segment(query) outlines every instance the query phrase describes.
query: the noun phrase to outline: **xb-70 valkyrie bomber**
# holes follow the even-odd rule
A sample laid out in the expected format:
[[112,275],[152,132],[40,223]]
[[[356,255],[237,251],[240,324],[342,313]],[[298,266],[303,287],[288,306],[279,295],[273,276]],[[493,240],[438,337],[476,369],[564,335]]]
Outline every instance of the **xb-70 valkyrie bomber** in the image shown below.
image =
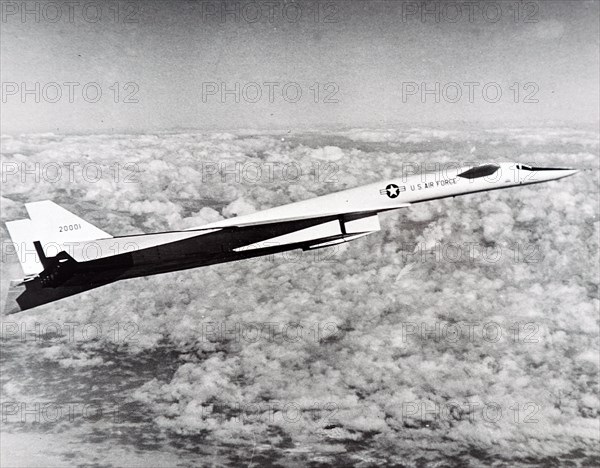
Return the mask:
[[29,309],[120,280],[234,261],[296,249],[310,250],[331,246],[363,237],[380,230],[379,214],[423,202],[473,193],[550,181],[573,175],[577,170],[565,168],[535,167],[512,163],[500,163],[450,169],[433,173],[401,177],[338,192],[185,230],[136,235],[113,236],[48,200],[25,204],[30,218],[6,223],[25,276],[11,282],[4,312],[10,314]]

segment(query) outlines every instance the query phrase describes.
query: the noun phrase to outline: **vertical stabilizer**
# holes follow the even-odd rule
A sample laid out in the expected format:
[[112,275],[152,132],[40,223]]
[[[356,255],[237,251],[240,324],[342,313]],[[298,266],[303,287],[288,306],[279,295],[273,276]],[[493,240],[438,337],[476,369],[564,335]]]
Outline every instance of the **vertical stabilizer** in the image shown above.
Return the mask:
[[[111,235],[93,225],[51,201],[47,200],[25,204],[25,206],[31,219],[20,220],[5,222],[25,276],[37,275],[45,269],[40,253],[44,252],[43,248],[52,243],[54,250],[65,250],[65,244],[110,238]],[[40,243],[36,249],[36,241]]]
[[112,236],[86,221],[51,201],[47,200],[38,202],[29,203],[25,205],[29,215],[36,228],[38,236],[37,240],[43,243],[48,242],[54,242],[58,243],[86,241],[107,238],[111,238]]

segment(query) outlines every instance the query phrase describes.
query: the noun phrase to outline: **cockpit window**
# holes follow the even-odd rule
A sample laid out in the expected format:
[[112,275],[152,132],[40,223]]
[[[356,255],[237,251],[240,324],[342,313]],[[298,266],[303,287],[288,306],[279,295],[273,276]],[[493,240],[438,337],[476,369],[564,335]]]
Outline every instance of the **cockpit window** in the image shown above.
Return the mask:
[[458,175],[458,177],[461,177],[469,179],[474,179],[488,176],[494,174],[499,168],[499,166],[491,164],[488,164],[474,167]]

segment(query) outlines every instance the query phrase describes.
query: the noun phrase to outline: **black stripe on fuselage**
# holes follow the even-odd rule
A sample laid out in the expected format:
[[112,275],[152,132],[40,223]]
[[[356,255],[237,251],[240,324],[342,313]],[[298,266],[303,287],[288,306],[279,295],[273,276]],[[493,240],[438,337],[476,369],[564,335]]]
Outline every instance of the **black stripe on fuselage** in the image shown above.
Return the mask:
[[[126,253],[78,263],[74,275],[64,283],[65,287],[78,286],[82,284],[107,283],[123,279],[187,269],[272,254],[304,247],[308,244],[340,239],[345,235],[344,221],[363,218],[377,213],[368,212],[343,215],[333,215],[324,217],[239,227],[228,227],[196,236]],[[342,234],[313,239],[308,241],[278,246],[267,246],[255,249],[234,251],[249,245],[266,242],[270,239],[336,220],[340,222]]]

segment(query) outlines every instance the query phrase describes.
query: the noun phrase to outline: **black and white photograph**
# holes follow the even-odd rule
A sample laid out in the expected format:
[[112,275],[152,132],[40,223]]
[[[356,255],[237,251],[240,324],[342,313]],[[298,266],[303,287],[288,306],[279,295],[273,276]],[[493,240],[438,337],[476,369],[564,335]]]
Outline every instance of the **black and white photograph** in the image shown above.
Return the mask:
[[0,0],[0,213],[0,468],[135,467],[600,467],[600,0]]

